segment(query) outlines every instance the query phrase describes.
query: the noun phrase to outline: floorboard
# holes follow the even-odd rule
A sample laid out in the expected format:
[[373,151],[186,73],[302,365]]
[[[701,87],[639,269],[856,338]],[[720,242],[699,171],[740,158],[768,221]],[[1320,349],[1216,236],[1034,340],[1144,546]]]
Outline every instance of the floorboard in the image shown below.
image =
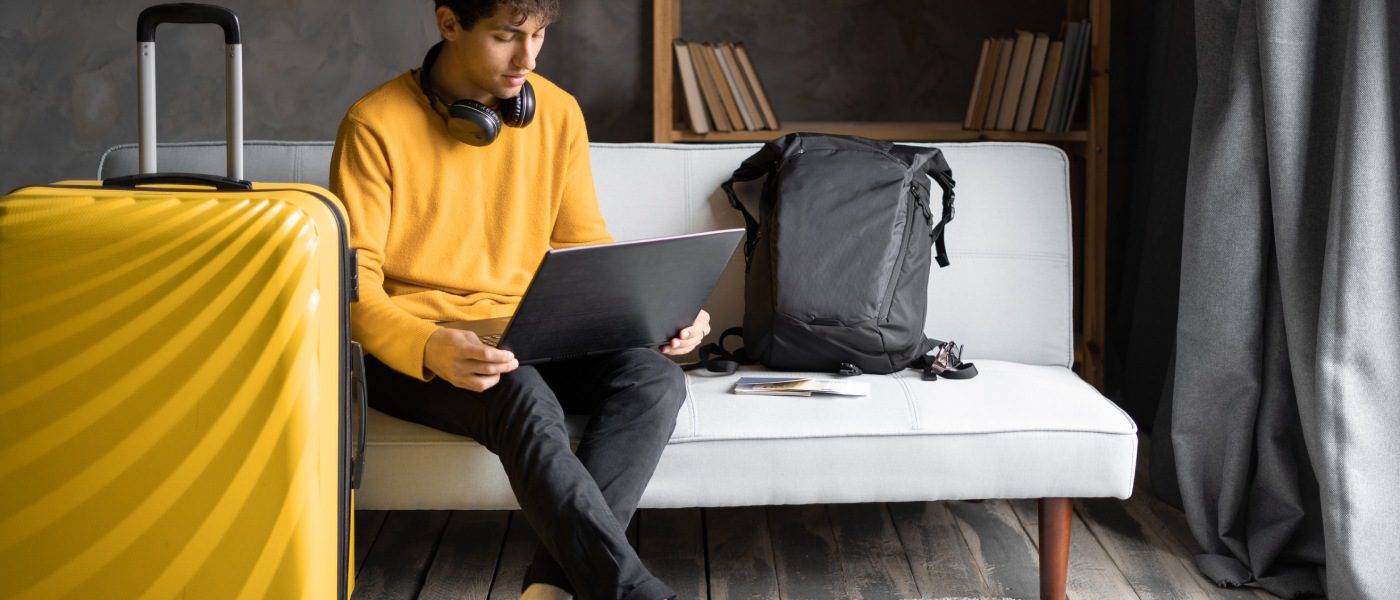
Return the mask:
[[767,508],[770,536],[772,541],[780,598],[796,600],[826,600],[847,598],[843,571],[832,528],[825,505],[802,505],[798,506],[771,506]]
[[356,510],[354,517],[354,571],[357,577],[363,568],[364,560],[372,546],[375,539],[381,529],[388,511],[372,510]]
[[886,505],[911,566],[920,598],[960,597],[985,597],[990,593],[981,568],[976,562],[958,524],[949,511],[945,502],[911,502],[907,503],[891,503]]
[[888,512],[883,504],[865,503],[861,504],[834,504],[827,507],[845,579],[847,594],[852,598],[867,600],[916,598],[918,594],[909,562]]
[[762,507],[736,507],[732,508],[708,508],[703,510],[706,532],[706,547],[710,600],[775,600],[779,598],[774,553],[769,533],[766,510]]
[[428,570],[423,588],[417,597],[421,600],[462,600],[486,598],[489,592],[510,518],[509,511],[454,511],[444,530],[432,563]]
[[687,509],[657,509],[640,511],[640,519],[634,518],[634,524],[640,520],[638,542],[639,555],[652,574],[669,584],[680,598],[707,598],[709,594],[706,569],[703,511],[697,508]]
[[1015,598],[1036,598],[1039,594],[1039,577],[1036,551],[1009,505],[999,499],[974,502],[948,502],[949,509],[967,541],[973,560],[980,568],[989,588],[990,595]]
[[438,540],[449,517],[450,511],[393,511],[387,514],[357,576],[354,600],[411,600],[416,598],[421,588]]
[[1144,600],[1171,599],[1200,599],[1210,597],[1195,581],[1194,573],[1186,568],[1180,560],[1126,510],[1123,502],[1115,499],[1083,499],[1074,501],[1076,511],[1140,597]]
[[515,511],[510,514],[508,526],[488,597],[491,600],[514,600],[519,598],[525,572],[533,558],[537,543],[537,538],[521,512]]

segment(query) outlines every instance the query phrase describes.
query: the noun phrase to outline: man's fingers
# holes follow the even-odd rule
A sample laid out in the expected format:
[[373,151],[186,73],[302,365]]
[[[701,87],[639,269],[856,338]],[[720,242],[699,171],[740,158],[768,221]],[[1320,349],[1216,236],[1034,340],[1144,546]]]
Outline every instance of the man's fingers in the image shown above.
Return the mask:
[[473,343],[461,348],[461,352],[466,358],[483,362],[498,363],[505,363],[514,359],[513,353],[507,350],[500,349],[481,343],[474,333],[470,332],[466,332]]
[[512,358],[503,362],[494,362],[471,360],[464,361],[462,370],[467,373],[481,375],[497,375],[510,372],[518,368],[519,364],[515,359]]
[[514,361],[514,356],[512,352],[493,347],[487,346],[482,357],[486,362],[501,363],[505,363]]

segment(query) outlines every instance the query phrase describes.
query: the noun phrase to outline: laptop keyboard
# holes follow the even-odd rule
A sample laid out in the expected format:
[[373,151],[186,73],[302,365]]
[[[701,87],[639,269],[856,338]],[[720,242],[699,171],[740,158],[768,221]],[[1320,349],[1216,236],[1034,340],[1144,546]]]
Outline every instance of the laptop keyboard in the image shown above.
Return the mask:
[[497,346],[502,334],[496,333],[479,336],[480,341],[485,344],[493,347]]

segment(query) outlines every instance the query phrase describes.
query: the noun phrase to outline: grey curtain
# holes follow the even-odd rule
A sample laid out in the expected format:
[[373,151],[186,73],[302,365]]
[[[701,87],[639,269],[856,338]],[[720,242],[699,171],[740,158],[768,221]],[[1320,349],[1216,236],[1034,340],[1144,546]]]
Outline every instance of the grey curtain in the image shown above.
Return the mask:
[[1383,0],[1196,0],[1195,12],[1198,72],[1184,218],[1182,266],[1170,432],[1182,505],[1204,552],[1197,565],[1218,584],[1241,584],[1253,580],[1285,598],[1321,593],[1336,598],[1400,598],[1400,143],[1396,97],[1400,90],[1400,4]]

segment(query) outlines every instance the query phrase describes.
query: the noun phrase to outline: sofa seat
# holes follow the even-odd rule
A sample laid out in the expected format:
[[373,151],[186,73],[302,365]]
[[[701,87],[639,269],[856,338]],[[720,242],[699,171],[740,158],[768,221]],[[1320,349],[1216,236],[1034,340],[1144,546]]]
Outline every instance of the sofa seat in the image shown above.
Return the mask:
[[[977,361],[981,376],[970,380],[925,382],[914,369],[889,376],[859,376],[872,385],[869,397],[736,395],[729,392],[737,376],[688,376],[689,397],[679,413],[676,431],[640,504],[646,508],[994,498],[1127,496],[1131,492],[1137,430],[1131,419],[1066,368],[992,360]],[[357,495],[357,506],[370,509],[512,509],[517,507],[497,458],[473,440],[374,413],[370,416],[366,471],[367,484]],[[585,422],[580,417],[569,422],[576,437]],[[758,375],[768,373],[747,367],[741,374]]]

